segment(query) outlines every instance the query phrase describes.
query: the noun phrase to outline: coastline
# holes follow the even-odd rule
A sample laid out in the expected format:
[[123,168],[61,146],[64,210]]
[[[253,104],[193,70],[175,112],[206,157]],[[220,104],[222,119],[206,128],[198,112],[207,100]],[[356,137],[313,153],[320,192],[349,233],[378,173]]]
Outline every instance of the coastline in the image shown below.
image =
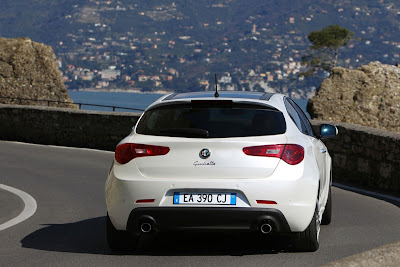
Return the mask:
[[[174,93],[173,91],[169,91],[159,90],[152,92],[141,92],[140,90],[128,89],[130,90],[118,89],[103,89],[97,90],[93,88],[87,88],[83,89],[73,90],[68,90],[70,98],[77,103],[83,103],[103,105],[111,106],[128,107],[133,107],[137,108],[144,109],[149,105],[159,98],[168,94]],[[310,119],[308,112],[307,114],[306,108],[308,100],[306,99],[295,99],[295,101],[302,109]],[[102,110],[99,108],[86,106],[82,109],[93,110]]]
[[[146,94],[154,94],[165,95],[175,93],[175,91],[160,90],[148,91],[144,92],[139,89],[116,89],[118,88],[112,89],[108,89],[100,88],[102,89],[92,88],[86,88],[82,89],[67,89],[68,92],[97,92],[116,93],[127,93]],[[307,100],[307,101],[313,97],[309,98],[305,98],[307,99],[299,98],[293,98],[291,99],[300,100]]]
[[119,93],[129,93],[148,94],[160,94],[164,95],[166,94],[175,93],[172,91],[160,90],[156,90],[152,91],[144,92],[139,89],[102,89],[90,88],[87,88],[83,89],[68,89],[68,91],[90,92],[100,92]]

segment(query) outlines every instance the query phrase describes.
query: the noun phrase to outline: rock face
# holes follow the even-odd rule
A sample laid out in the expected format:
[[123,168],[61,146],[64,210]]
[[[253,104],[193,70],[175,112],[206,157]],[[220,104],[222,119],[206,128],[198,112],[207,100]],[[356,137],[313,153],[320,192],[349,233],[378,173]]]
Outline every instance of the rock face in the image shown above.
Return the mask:
[[382,64],[379,62],[372,62],[367,65],[362,66],[355,70],[350,70],[339,67],[333,69],[329,78],[323,81],[316,96],[309,100],[307,109],[313,119],[341,122],[357,124],[377,128],[400,132],[400,67]]
[[[0,103],[39,105],[78,108],[69,97],[61,76],[53,49],[49,46],[34,42],[27,38],[10,39],[0,38]],[[9,97],[16,98],[59,101],[68,103],[62,103],[43,101],[33,101],[12,99]]]

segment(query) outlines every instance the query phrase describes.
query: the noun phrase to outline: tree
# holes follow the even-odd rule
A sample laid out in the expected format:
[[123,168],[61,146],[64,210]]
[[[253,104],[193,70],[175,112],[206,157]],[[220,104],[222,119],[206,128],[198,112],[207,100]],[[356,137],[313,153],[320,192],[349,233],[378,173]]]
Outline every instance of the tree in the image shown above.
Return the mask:
[[312,43],[311,47],[307,49],[307,53],[303,57],[303,63],[306,67],[305,71],[300,73],[300,75],[305,76],[310,76],[321,70],[329,72],[337,64],[339,48],[342,47],[347,46],[352,39],[354,33],[345,28],[338,25],[331,25],[324,28],[320,31],[315,31],[311,32],[308,36],[309,41]]

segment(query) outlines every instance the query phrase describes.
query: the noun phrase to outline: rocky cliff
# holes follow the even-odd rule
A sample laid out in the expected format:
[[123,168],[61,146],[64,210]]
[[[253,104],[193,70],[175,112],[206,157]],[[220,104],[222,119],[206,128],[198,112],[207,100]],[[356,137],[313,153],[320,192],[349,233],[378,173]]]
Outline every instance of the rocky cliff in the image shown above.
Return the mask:
[[364,65],[355,70],[351,70],[338,67],[333,69],[329,78],[323,81],[316,95],[309,101],[307,109],[313,119],[350,123],[400,132],[400,67],[382,64],[379,62],[372,62],[367,65]]
[[[62,79],[53,49],[49,46],[34,42],[27,38],[10,39],[0,38],[0,103],[39,105],[48,105],[52,106],[76,108],[69,96]],[[21,98],[30,99],[59,101],[68,103],[61,103],[45,101],[32,101],[12,99],[13,98]]]

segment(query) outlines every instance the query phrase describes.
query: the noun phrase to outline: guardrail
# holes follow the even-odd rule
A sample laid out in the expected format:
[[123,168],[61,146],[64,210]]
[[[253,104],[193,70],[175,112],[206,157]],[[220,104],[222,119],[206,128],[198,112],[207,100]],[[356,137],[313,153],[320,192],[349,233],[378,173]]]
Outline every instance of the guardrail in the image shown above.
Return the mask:
[[68,102],[55,100],[43,99],[32,99],[28,98],[12,97],[4,97],[0,96],[0,99],[10,99],[11,103],[12,102],[17,99],[18,103],[17,104],[21,105],[23,100],[24,101],[43,102],[47,102],[47,106],[50,106],[50,103],[65,104],[74,104],[78,105],[79,109],[82,109],[82,106],[89,106],[100,107],[111,108],[114,113],[117,109],[129,110],[136,111],[144,111],[143,109],[139,109],[126,107],[113,106],[107,105],[103,105],[86,103],[72,102],[74,103]]

